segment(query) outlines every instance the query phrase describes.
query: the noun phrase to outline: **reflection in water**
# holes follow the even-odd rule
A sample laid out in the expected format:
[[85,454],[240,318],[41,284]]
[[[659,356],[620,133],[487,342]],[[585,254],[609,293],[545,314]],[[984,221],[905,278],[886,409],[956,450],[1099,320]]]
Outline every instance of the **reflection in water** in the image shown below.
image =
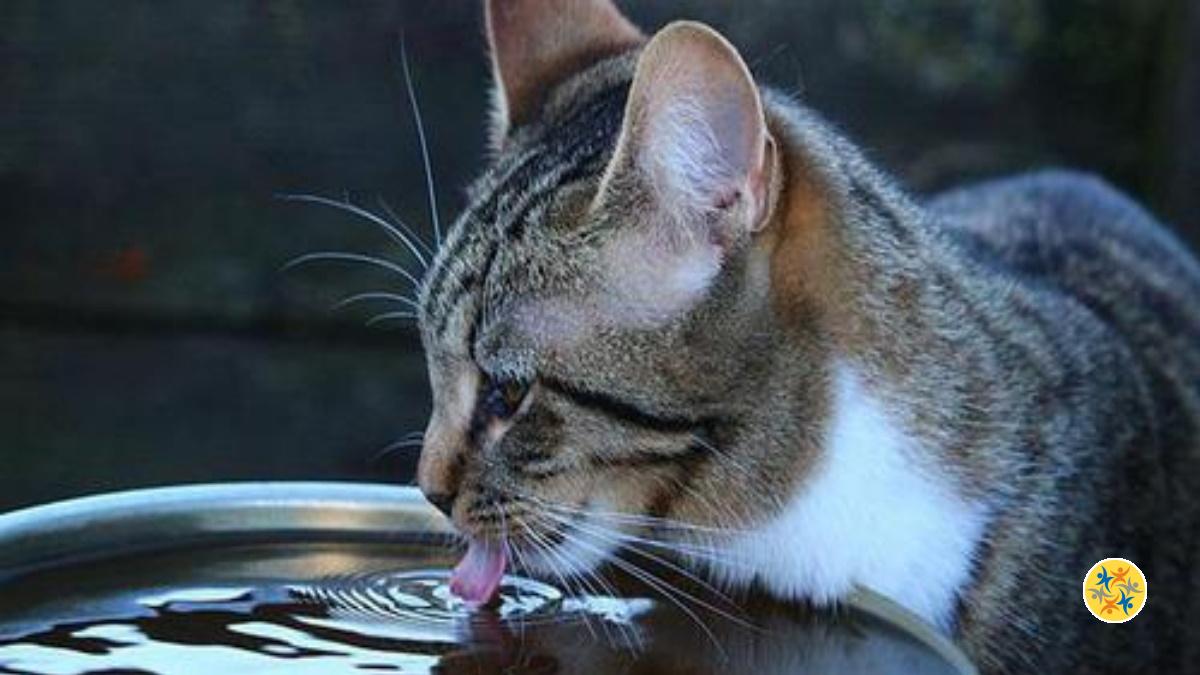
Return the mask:
[[294,586],[291,591],[296,595],[323,606],[333,615],[354,616],[377,619],[389,619],[428,624],[452,624],[470,617],[497,616],[500,620],[530,622],[556,617],[564,595],[556,588],[534,580],[515,576],[505,576],[500,587],[498,603],[488,612],[471,615],[462,601],[449,592],[449,570],[415,570],[395,573],[364,573],[326,577],[313,584]]
[[446,571],[421,569],[400,572],[340,573],[302,582],[157,586],[136,591],[111,592],[100,600],[44,608],[28,607],[24,618],[0,611],[0,673],[138,672],[143,673],[302,673],[379,672],[452,674],[727,673],[953,672],[930,649],[868,618],[819,616],[757,600],[741,619],[732,620],[694,608],[697,618],[669,603],[653,601],[643,588],[619,597],[566,595],[552,586],[514,576],[505,578],[498,606],[471,613],[448,593]]

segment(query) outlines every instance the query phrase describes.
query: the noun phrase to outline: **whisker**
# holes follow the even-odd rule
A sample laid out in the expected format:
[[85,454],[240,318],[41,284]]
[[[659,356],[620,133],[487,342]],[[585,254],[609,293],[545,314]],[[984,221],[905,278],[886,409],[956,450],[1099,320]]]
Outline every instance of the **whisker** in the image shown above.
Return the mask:
[[414,440],[400,441],[389,444],[375,453],[370,460],[370,463],[373,464],[379,461],[389,454],[398,450],[409,447],[418,447],[424,442],[420,438]]
[[282,273],[298,266],[312,262],[334,261],[339,262],[357,262],[375,266],[397,273],[416,286],[420,285],[419,280],[407,270],[394,262],[365,254],[349,252],[321,251],[299,256],[289,261],[279,269]]
[[600,520],[616,523],[641,526],[665,532],[674,532],[691,535],[717,537],[730,537],[743,534],[743,531],[688,523],[650,516],[639,516],[635,514],[622,514],[598,512],[589,514]]
[[621,533],[596,526],[595,524],[589,525],[574,521],[570,526],[612,543],[616,544],[633,553],[675,572],[688,579],[710,592],[731,607],[740,610],[736,602],[722,591],[692,572],[656,554],[646,551],[635,545],[631,545],[629,539]]
[[422,118],[413,85],[404,41],[401,39],[401,63],[408,97],[412,114],[417,131],[422,157],[428,195],[430,213],[435,235],[435,241],[440,247],[442,240],[441,229],[430,159],[427,144]]
[[348,197],[341,201],[317,195],[289,193],[282,193],[275,196],[285,201],[294,201],[319,204],[347,212],[363,218],[383,228],[392,238],[406,247],[420,263],[423,269],[428,268],[428,261],[408,236],[395,226],[377,215],[350,202]]
[[[720,554],[712,546],[701,543],[695,543],[679,542],[655,539],[645,536],[636,535],[605,528],[620,538],[623,546],[630,542],[657,549],[686,558],[693,558],[712,564],[750,569],[749,565]],[[591,524],[596,527],[605,527],[601,522]]]
[[[507,511],[502,504],[496,509],[500,524],[500,544],[506,559],[515,556],[516,552],[510,544],[509,539],[510,534],[505,515]],[[519,639],[523,643],[525,635],[525,621],[523,616],[518,615]]]
[[[719,555],[709,536],[714,532],[725,534],[724,530],[691,525],[674,521],[663,521],[673,527],[677,536],[695,538],[696,542],[678,541],[670,541],[651,537],[649,533],[642,535],[621,532],[616,533],[628,540],[680,555],[697,559],[707,563],[749,569],[748,564],[730,557]],[[602,511],[594,512],[551,502],[530,494],[521,494],[522,497],[548,511],[574,518],[590,521],[596,525],[615,532],[612,528],[596,521],[595,515],[605,515]],[[661,524],[652,517],[646,516],[629,522],[618,519],[610,519],[613,523],[634,525],[640,528]],[[607,515],[632,515],[610,513]]]
[[[530,542],[547,557],[547,562],[552,572],[561,582],[567,592],[574,593],[569,579],[572,575],[571,566],[563,560],[543,538],[531,527],[526,523],[518,521],[525,531]],[[588,615],[585,611],[582,615],[586,627],[594,640],[598,637],[592,625]],[[587,593],[593,592],[585,580],[577,577],[579,586]],[[611,637],[606,626],[601,622],[606,634],[606,638],[611,642]],[[565,575],[559,568],[555,561],[562,565]]]
[[384,199],[382,195],[377,195],[376,199],[379,206],[389,217],[396,226],[403,229],[421,248],[431,259],[437,252],[402,219],[398,215],[388,202]]
[[415,310],[419,310],[419,305],[413,298],[399,294],[381,291],[374,291],[370,292],[359,293],[348,297],[338,302],[331,306],[331,310],[337,310],[358,302],[369,300],[388,300],[402,303],[410,307]]
[[[699,605],[720,613],[703,601],[680,589],[674,587],[668,582],[662,579],[631,562],[622,559],[618,557],[607,557],[608,562],[641,581],[651,588],[658,591],[662,596],[674,604],[690,618],[708,637],[720,653],[723,659],[727,658],[724,650],[711,629],[680,597],[686,598]],[[577,545],[587,549],[598,555],[604,555],[604,552],[588,543],[581,538],[573,535],[569,531],[563,533],[564,538],[570,539]]]
[[[599,530],[589,528],[578,522],[559,520],[568,528],[573,528],[592,535],[609,542],[623,546],[631,552],[665,567],[689,579],[715,595],[732,608],[740,610],[737,604],[724,593],[699,577],[677,565],[666,560],[661,557],[634,547],[626,545],[621,542],[617,533],[606,534]],[[746,628],[758,630],[758,627],[678,588],[675,591],[723,617]],[[565,536],[570,535],[568,530]],[[648,574],[652,573],[643,569]],[[664,583],[668,583],[664,580],[660,579]]]
[[[620,536],[622,540],[641,544],[683,556],[695,558],[711,563],[725,565],[745,567],[744,563],[740,565],[738,561],[719,555],[710,543],[694,543],[679,541],[672,541],[652,538],[648,535],[638,535],[622,532],[618,532],[600,522],[593,521],[593,525],[605,528]],[[582,520],[589,520],[584,512]],[[682,536],[695,536],[685,532]],[[577,524],[578,520],[571,523]]]
[[365,322],[366,327],[370,327],[382,322],[394,320],[417,320],[417,315],[411,312],[401,312],[390,312],[374,316]]
[[699,525],[643,514],[624,513],[612,511],[584,509],[564,504],[547,501],[528,494],[526,497],[544,507],[558,510],[565,513],[606,519],[615,522],[623,522],[672,530],[679,530],[716,535],[730,535],[745,534],[747,531],[731,528]]
[[752,482],[757,482],[757,477],[753,475],[749,468],[737,461],[730,459],[730,453],[717,447],[699,434],[690,434],[690,440],[712,453],[726,460],[724,466],[731,467],[748,480]]
[[[619,598],[623,596],[596,570],[589,570],[573,563],[567,563],[574,573],[586,587],[589,593],[597,597],[604,596]],[[614,627],[625,639],[625,644],[632,644],[639,650],[644,648],[644,640],[635,627],[616,622]],[[603,628],[609,644],[616,645],[609,630],[609,623],[601,618],[600,623]],[[545,514],[531,514],[554,527],[558,524]],[[558,549],[552,551],[548,544],[545,548],[549,554],[559,558]],[[563,550],[562,556],[567,557],[567,551]],[[530,531],[535,536],[541,537]]]

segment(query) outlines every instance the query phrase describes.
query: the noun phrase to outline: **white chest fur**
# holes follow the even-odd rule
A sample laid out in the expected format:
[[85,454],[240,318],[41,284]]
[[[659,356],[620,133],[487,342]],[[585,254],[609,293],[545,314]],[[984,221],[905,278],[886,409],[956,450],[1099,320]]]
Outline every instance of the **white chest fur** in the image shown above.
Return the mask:
[[838,600],[855,586],[864,586],[884,594],[935,625],[948,629],[958,592],[969,577],[971,558],[985,526],[984,510],[961,499],[930,458],[928,466],[920,463],[927,456],[887,417],[851,367],[842,363],[837,369],[834,414],[824,454],[811,477],[785,502],[774,520],[731,541],[721,557],[729,557],[731,564],[716,566],[715,572],[732,584],[745,583],[755,579],[774,594],[826,604]]

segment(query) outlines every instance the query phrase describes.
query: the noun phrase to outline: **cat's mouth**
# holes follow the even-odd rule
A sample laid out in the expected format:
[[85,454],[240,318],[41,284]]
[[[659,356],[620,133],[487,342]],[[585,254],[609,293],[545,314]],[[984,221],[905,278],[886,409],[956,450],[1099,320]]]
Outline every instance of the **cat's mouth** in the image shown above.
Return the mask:
[[[496,537],[470,536],[467,551],[451,573],[450,591],[474,608],[488,605],[496,597],[506,571],[516,562],[523,571],[564,581],[589,575],[619,549],[617,537],[612,534],[599,532],[587,511],[580,511],[571,519],[559,522],[554,528],[538,532],[527,526],[517,526]],[[516,519],[509,519],[509,526],[516,524]]]

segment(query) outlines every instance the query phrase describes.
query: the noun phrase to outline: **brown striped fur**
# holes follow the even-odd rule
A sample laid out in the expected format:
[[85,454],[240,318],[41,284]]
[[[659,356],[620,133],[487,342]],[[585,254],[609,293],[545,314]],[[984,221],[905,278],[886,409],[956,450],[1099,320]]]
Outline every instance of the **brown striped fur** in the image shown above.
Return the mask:
[[[726,195],[702,217],[722,255],[719,273],[698,303],[648,319],[624,317],[603,294],[617,241],[645,232],[662,213],[659,195],[619,168],[630,125],[630,82],[648,59],[606,0],[572,2],[571,53],[520,75],[505,72],[504,44],[538,28],[539,0],[488,3],[525,18],[497,39],[497,76],[520,113],[499,121],[497,149],[422,285],[420,320],[436,400],[418,475],[424,490],[439,496],[464,532],[496,537],[502,509],[516,538],[519,524],[551,534],[534,498],[578,507],[601,501],[627,512],[724,527],[754,527],[800,489],[821,451],[831,405],[831,365],[835,358],[853,358],[891,415],[926,448],[963,497],[988,506],[989,519],[970,581],[962,590],[952,631],[962,646],[988,672],[1180,672],[1196,662],[1197,565],[1200,474],[1200,265],[1152,216],[1097,178],[1070,172],[1036,173],[963,188],[922,201],[908,196],[817,114],[769,88],[758,86],[764,126],[760,179],[748,178],[748,190]],[[1139,563],[1154,589],[1145,613],[1126,625],[1101,625],[1083,608],[1078,586],[1092,562],[1113,555]],[[694,24],[670,27],[655,49],[689,48],[694,58],[721,59],[722,41]],[[530,389],[511,418],[489,420],[478,408],[490,381],[528,382]],[[664,243],[665,267],[689,242]]]

